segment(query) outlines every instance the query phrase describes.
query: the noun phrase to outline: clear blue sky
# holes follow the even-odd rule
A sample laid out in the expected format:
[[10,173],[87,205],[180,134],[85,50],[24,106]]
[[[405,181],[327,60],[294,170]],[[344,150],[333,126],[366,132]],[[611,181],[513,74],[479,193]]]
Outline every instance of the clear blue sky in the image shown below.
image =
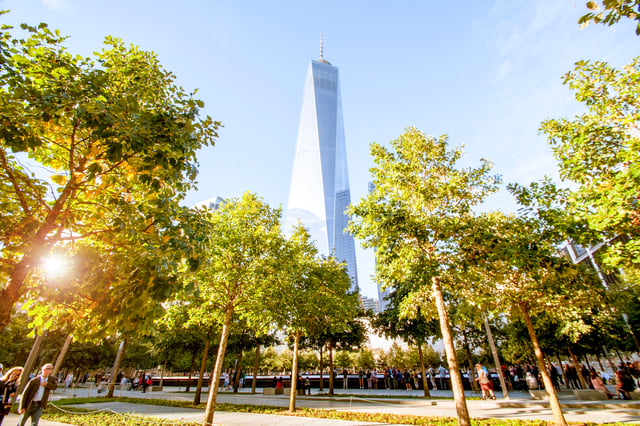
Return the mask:
[[[370,166],[369,143],[387,143],[410,125],[434,135],[448,134],[452,145],[466,144],[465,164],[476,165],[479,158],[492,158],[496,173],[503,175],[504,181],[526,183],[555,173],[555,165],[545,138],[537,132],[542,119],[576,115],[580,110],[569,89],[561,84],[561,77],[580,59],[603,60],[620,67],[640,52],[640,40],[629,21],[608,28],[597,24],[581,30],[576,22],[585,11],[585,0],[490,0],[458,2],[428,1],[300,1],[184,0],[179,2],[136,0],[0,0],[0,8],[12,11],[0,18],[1,24],[46,23],[70,37],[67,44],[73,53],[88,55],[99,49],[105,36],[112,35],[158,54],[161,64],[176,74],[178,83],[187,90],[199,89],[199,97],[206,103],[205,112],[223,123],[216,146],[200,152],[199,190],[188,195],[188,205],[216,196],[233,197],[249,190],[261,195],[271,206],[286,206],[305,76],[310,59],[318,58],[320,33],[324,34],[325,58],[340,69],[342,97],[352,197],[355,202],[366,193]],[[358,251],[361,294],[376,298],[375,286],[369,277],[373,272],[372,254]],[[505,190],[488,201],[486,208],[513,211],[516,206]]]

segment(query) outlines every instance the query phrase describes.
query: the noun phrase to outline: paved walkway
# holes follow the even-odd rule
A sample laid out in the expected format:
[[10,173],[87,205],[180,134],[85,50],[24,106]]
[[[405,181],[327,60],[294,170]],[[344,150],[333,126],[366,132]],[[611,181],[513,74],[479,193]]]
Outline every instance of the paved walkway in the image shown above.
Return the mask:
[[[451,391],[431,391],[433,399],[413,399],[406,396],[419,397],[423,395],[422,391],[335,389],[336,397],[330,398],[320,395],[298,397],[296,406],[347,411],[372,412],[441,417],[456,417],[455,402],[451,399],[436,399],[440,397],[452,397]],[[640,423],[640,401],[577,401],[570,392],[562,392],[560,398],[567,421],[604,423],[617,422],[629,422]],[[498,391],[496,401],[466,400],[471,418],[516,418],[526,420],[553,420],[547,401],[532,401],[528,394],[520,392],[511,392],[509,400],[504,400]],[[298,417],[216,411],[214,419],[215,424],[226,425],[295,425],[306,424],[314,426],[337,425],[345,426],[356,425],[373,425],[376,423],[340,421],[332,419],[317,419]],[[201,422],[204,416],[204,410],[114,402],[77,405],[82,408],[93,409],[109,408],[117,412]],[[251,395],[248,388],[237,394],[223,393],[218,395],[218,402],[288,407],[289,396],[265,396],[260,393]],[[193,401],[193,393],[184,393],[184,388],[165,388],[164,391],[143,393],[139,391],[115,391],[115,396]],[[52,400],[70,397],[98,396],[95,389],[77,389],[64,392],[56,391]],[[16,426],[18,416],[10,415],[2,425]],[[62,424],[42,420],[40,426],[58,426]],[[383,396],[395,396],[401,399],[380,398]],[[466,395],[470,397],[478,395],[470,391]],[[202,395],[202,402],[206,401],[207,392]]]

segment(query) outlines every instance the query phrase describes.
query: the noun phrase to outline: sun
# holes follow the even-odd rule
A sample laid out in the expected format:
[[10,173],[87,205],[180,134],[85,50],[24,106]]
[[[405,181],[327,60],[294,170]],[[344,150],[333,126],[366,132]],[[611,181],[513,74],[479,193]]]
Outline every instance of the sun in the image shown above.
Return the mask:
[[52,278],[60,277],[66,274],[69,266],[68,260],[62,256],[53,254],[51,254],[42,259],[42,267],[47,277]]

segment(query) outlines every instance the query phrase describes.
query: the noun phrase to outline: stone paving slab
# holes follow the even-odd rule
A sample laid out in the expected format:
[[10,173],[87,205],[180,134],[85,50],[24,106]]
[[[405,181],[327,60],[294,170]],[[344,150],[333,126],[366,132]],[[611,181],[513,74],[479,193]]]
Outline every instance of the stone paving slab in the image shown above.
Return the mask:
[[[10,414],[5,417],[2,423],[2,426],[17,426],[19,421],[19,416],[16,414]],[[69,424],[50,421],[44,419],[40,419],[39,426],[67,426]]]
[[[392,398],[380,398],[385,395],[406,396],[423,396],[421,391],[410,392],[381,390],[336,390],[337,397],[321,395],[298,397],[296,406],[303,407],[340,410],[440,417],[456,417],[456,412],[454,399]],[[567,421],[604,423],[617,422],[627,422],[640,423],[640,401],[578,401],[568,392],[560,394],[560,401]],[[467,400],[468,409],[472,418],[516,418],[526,420],[544,420],[551,421],[553,417],[547,401],[532,401],[527,393],[519,392],[511,393],[509,400],[501,399],[498,391],[496,401]],[[349,425],[365,425],[374,423],[340,421],[331,419],[316,419],[299,417],[217,411],[214,418],[215,424],[232,425],[250,424],[263,425],[290,425],[309,424],[321,426],[330,424]],[[133,412],[167,418],[182,418],[193,421],[202,422],[204,410],[115,402],[108,403],[95,403],[95,407],[124,407]],[[252,394],[246,389],[238,393],[218,393],[218,402],[288,407],[290,397],[281,395],[267,396],[260,393]],[[115,396],[193,401],[193,393],[180,392],[177,388],[169,388],[165,387],[163,391],[143,393],[139,391],[115,391]],[[98,396],[87,389],[78,389],[54,393],[53,400],[70,397],[75,393],[77,397]],[[451,397],[451,391],[432,391],[432,397]],[[6,419],[4,425],[14,426],[17,422],[17,416]],[[39,423],[43,426],[59,426],[59,423],[47,422]],[[204,403],[208,394],[205,389],[201,398]],[[478,395],[468,392],[467,397]],[[345,395],[348,393],[357,393],[357,395]]]

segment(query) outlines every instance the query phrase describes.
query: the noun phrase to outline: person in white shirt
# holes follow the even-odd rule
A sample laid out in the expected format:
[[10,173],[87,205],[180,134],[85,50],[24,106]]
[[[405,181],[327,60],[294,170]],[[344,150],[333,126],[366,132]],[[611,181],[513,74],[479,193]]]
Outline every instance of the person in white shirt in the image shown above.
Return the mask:
[[29,381],[23,392],[18,411],[21,416],[18,426],[24,426],[27,420],[31,417],[31,426],[37,426],[41,415],[48,401],[50,391],[57,389],[56,378],[50,375],[53,370],[53,364],[46,364],[42,366],[41,374],[35,377]]

